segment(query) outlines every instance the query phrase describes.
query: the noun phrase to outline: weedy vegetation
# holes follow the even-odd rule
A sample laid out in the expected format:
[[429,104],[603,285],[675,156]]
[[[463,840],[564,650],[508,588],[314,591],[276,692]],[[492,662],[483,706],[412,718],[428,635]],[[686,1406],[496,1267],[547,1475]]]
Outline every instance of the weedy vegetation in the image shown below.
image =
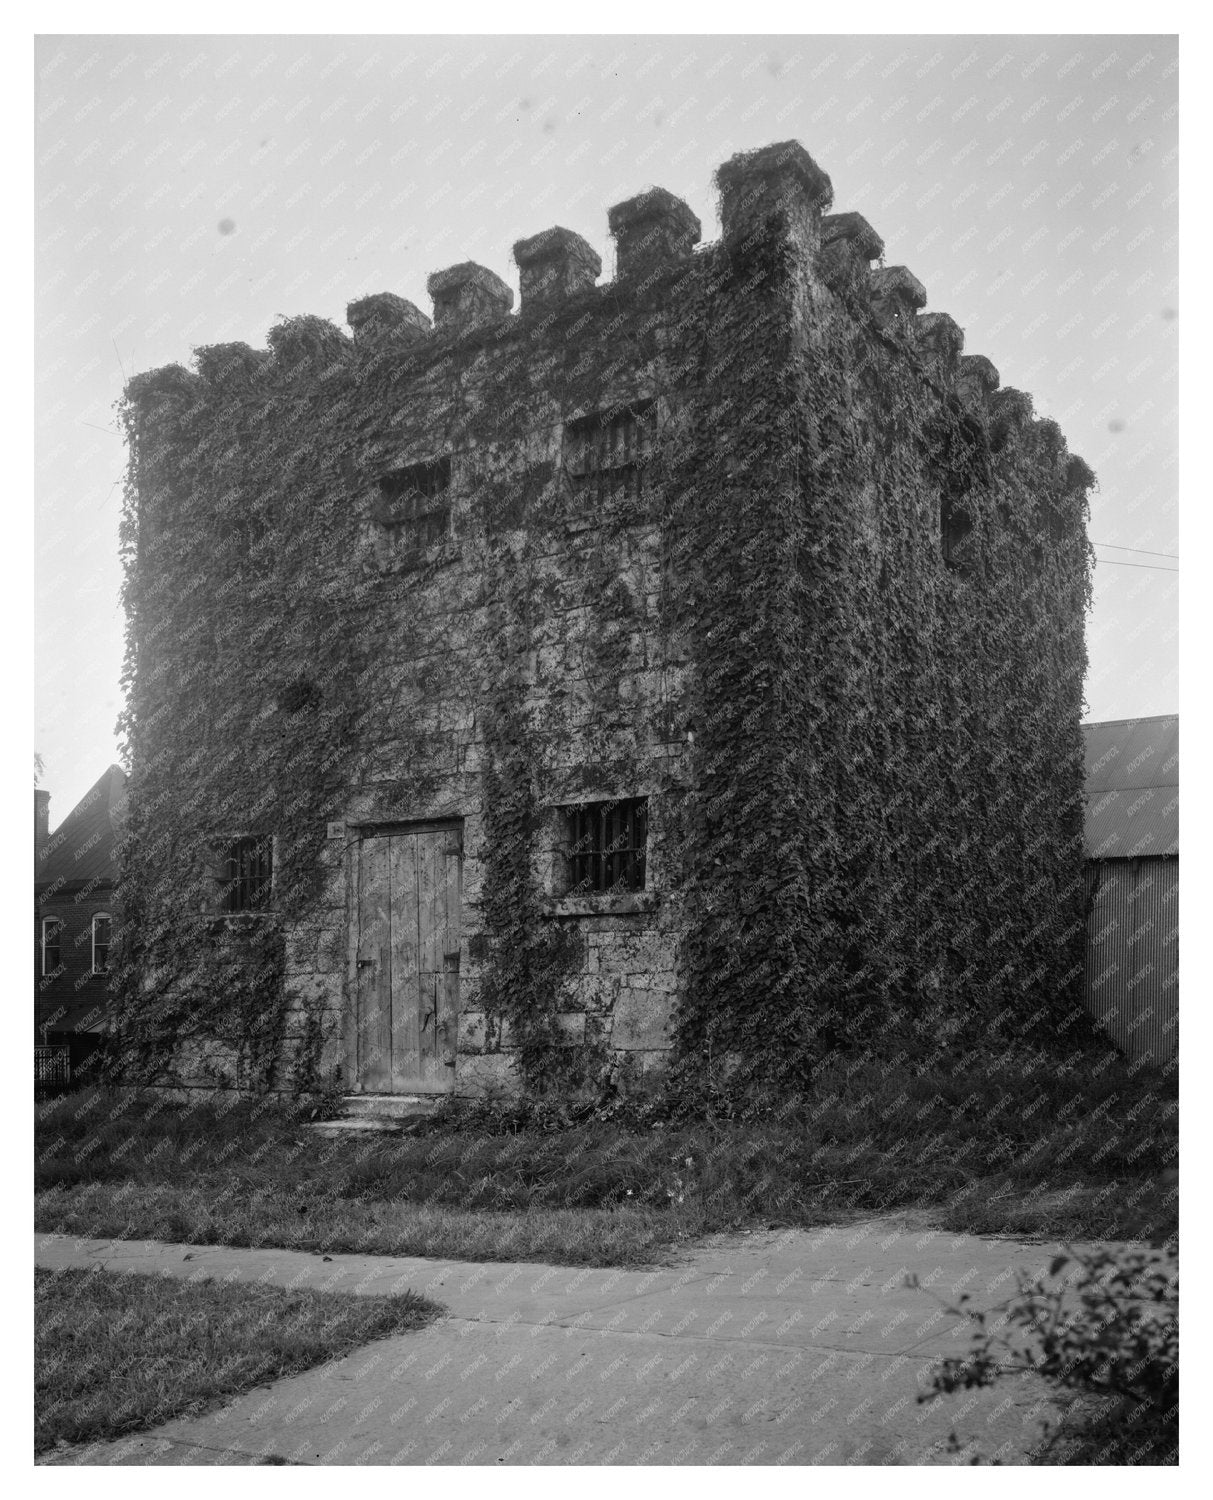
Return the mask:
[[42,1105],[37,1124],[37,1227],[44,1231],[239,1245],[607,1265],[649,1264],[692,1235],[752,1225],[809,1226],[853,1216],[926,1209],[947,1230],[1026,1237],[1167,1241],[1177,1230],[1175,1074],[1136,1070],[1114,1058],[999,1053],[882,1058],[866,1053],[837,1057],[818,1070],[812,1097],[748,1109],[706,1092],[691,1103],[617,1098],[579,1107],[539,1099],[451,1105],[395,1134],[324,1137],[311,1128],[315,1102],[206,1093],[187,1105],[147,1092],[93,1090]]

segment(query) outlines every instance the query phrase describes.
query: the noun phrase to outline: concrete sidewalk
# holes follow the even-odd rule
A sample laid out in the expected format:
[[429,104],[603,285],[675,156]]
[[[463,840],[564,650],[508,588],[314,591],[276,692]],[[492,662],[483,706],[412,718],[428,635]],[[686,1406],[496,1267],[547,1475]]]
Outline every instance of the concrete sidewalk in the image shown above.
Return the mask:
[[[35,1261],[46,1268],[101,1265],[110,1270],[380,1294],[411,1288],[444,1304],[448,1313],[424,1331],[381,1340],[346,1358],[251,1393],[208,1415],[171,1422],[143,1436],[57,1452],[45,1461],[63,1464],[241,1464],[283,1460],[307,1464],[912,1464],[956,1462],[944,1449],[951,1427],[1006,1463],[1024,1463],[1049,1407],[1046,1388],[1032,1377],[919,1405],[938,1357],[968,1350],[969,1325],[943,1310],[966,1290],[978,1307],[994,1307],[1015,1289],[1015,1269],[1042,1271],[1060,1247],[948,1234],[893,1217],[825,1228],[720,1236],[700,1244],[673,1267],[641,1271],[302,1253],[37,1236]],[[910,1271],[930,1290],[905,1287]]]

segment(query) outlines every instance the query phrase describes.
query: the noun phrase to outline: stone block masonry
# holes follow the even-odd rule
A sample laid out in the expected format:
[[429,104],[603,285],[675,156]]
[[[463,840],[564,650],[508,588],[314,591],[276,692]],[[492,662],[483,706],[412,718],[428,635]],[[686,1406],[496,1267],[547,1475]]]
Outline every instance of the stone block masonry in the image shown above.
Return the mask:
[[[1088,585],[1084,467],[983,356],[962,356],[963,334],[905,267],[876,267],[884,242],[858,212],[832,214],[829,176],[791,141],[733,158],[720,169],[722,239],[705,247],[688,205],[655,187],[609,209],[617,276],[602,286],[599,256],[575,231],[553,226],[516,242],[522,306],[493,270],[465,261],[429,276],[434,319],[388,291],[349,304],[350,337],[318,317],[292,317],[270,331],[268,354],[230,343],[196,351],[196,373],[176,365],[134,377],[125,404],[131,463],[125,515],[131,830],[123,877],[129,934],[119,954],[124,1044],[133,1074],[183,1084],[378,1092],[595,1091],[613,1076],[760,1076],[791,1087],[822,1050],[888,1027],[1054,1027],[1069,1013],[1080,897],[1082,619]],[[251,845],[273,869],[252,896],[228,874]]]

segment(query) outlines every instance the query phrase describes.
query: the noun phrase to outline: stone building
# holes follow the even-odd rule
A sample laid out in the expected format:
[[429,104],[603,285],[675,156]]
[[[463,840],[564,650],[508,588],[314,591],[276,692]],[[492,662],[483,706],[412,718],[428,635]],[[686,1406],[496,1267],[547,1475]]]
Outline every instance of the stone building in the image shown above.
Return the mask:
[[522,301],[488,268],[466,261],[429,277],[434,319],[390,292],[349,304],[350,336],[312,316],[271,328],[266,352],[228,343],[132,380],[126,397],[131,463],[125,523],[131,821],[123,878],[122,1039],[132,1070],[165,1081],[413,1094],[518,1087],[573,1089],[664,1070],[710,1082],[742,1074],[794,1085],[823,1049],[874,1035],[1055,1028],[1071,1015],[1082,975],[1082,621],[1090,582],[1084,499],[1092,475],[984,356],[962,356],[963,334],[905,267],[882,267],[883,241],[857,212],[832,214],[829,177],[794,141],[733,158],[718,170],[722,237],[708,246],[688,205],[657,187],[610,208],[614,279],[583,237],[558,226],[514,244]]

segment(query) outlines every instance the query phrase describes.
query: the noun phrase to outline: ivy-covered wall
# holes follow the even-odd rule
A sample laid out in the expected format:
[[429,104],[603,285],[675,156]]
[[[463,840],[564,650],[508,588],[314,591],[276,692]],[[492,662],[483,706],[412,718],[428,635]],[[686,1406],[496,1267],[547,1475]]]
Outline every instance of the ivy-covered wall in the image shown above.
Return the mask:
[[[522,311],[493,273],[467,263],[431,277],[435,324],[389,293],[350,305],[351,340],[322,319],[295,317],[270,330],[268,353],[222,344],[130,383],[125,410],[132,459],[125,517],[130,808],[118,974],[123,1051],[136,1077],[260,1087],[356,1086],[356,874],[360,839],[389,826],[463,820],[458,1025],[438,1087],[597,1088],[609,1073],[659,1071],[682,1086],[753,1076],[780,1087],[804,1082],[822,1050],[881,1031],[1055,1032],[1070,1022],[1081,974],[1081,698],[1089,563],[1084,521],[1089,472],[984,359],[960,359],[961,335],[903,268],[871,269],[883,246],[858,214],[829,215],[829,178],[791,142],[732,160],[720,170],[723,239],[693,254],[700,227],[684,204],[657,188],[610,210],[619,269],[600,287],[595,252],[564,229],[518,242]],[[562,807],[645,795],[650,810],[645,890],[620,896],[561,897]],[[274,892],[265,914],[216,918],[216,849],[249,832],[274,835]],[[589,490],[576,478],[579,422],[635,413],[640,482]],[[450,462],[441,523],[424,533],[392,510],[389,473]]]

